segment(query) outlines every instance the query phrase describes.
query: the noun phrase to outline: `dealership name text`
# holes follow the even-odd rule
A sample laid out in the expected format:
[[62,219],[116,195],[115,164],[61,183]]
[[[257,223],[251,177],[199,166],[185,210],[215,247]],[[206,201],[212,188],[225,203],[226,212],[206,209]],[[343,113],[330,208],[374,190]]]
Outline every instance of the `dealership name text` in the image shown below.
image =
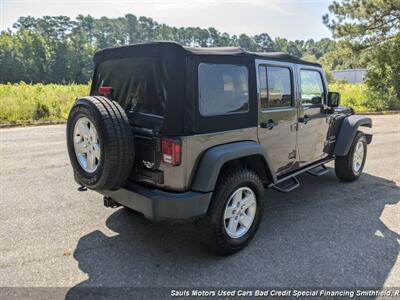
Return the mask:
[[172,289],[170,295],[173,297],[268,297],[294,297],[298,298],[303,297],[345,297],[349,298],[366,297],[400,297],[400,290],[328,290],[324,289],[302,290],[289,290],[291,289],[283,290],[277,290],[273,289],[269,290],[255,289],[217,289],[213,290],[191,289],[192,290],[186,289],[178,290]]

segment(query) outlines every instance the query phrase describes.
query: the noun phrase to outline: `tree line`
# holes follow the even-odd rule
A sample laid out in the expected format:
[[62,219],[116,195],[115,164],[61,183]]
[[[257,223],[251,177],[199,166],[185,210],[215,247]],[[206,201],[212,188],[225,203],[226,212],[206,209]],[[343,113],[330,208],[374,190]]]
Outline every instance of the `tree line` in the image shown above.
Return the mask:
[[172,27],[144,16],[138,17],[130,13],[122,17],[114,18],[85,16],[80,15],[74,19],[64,16],[20,17],[12,28],[0,33],[0,82],[57,83],[85,83],[90,80],[93,66],[92,61],[93,54],[100,49],[112,46],[163,40],[172,40],[187,46],[213,47],[236,46],[252,51],[282,51],[307,60],[316,61],[322,64],[326,70],[350,68],[368,68],[368,75],[366,81],[374,101],[386,101],[385,107],[400,107],[400,0],[338,0],[329,5],[329,14],[323,16],[323,23],[331,30],[333,39],[326,38],[316,41],[312,39],[291,41],[280,37],[272,38],[267,32],[251,36],[245,34],[231,35],[213,28],[185,27]]
[[[22,81],[35,83],[39,82],[50,83],[86,83],[90,79],[92,71],[92,56],[97,50],[112,46],[163,40],[172,40],[187,46],[212,47],[237,46],[252,51],[283,51],[298,57],[304,57],[314,60],[319,60],[336,48],[336,42],[327,38],[316,41],[312,39],[291,41],[284,38],[278,38],[273,39],[266,33],[250,36],[245,34],[233,35],[223,32],[223,33],[212,27],[206,29],[197,27],[172,27],[142,16],[138,18],[134,15],[128,14],[123,17],[115,18],[85,16],[80,15],[74,20],[64,16],[45,16],[41,18],[27,17],[20,17],[14,25],[14,29],[1,32],[0,37],[0,82],[17,82]],[[330,67],[336,67],[343,63],[332,59]]]

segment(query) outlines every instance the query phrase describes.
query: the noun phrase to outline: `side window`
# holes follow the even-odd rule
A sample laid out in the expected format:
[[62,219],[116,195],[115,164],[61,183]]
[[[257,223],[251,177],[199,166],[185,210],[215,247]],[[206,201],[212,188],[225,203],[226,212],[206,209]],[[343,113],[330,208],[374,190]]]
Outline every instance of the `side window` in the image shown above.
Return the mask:
[[289,68],[284,67],[260,66],[259,68],[260,90],[260,95],[261,109],[272,108],[284,107],[288,107],[292,105],[292,89],[291,74]]
[[213,64],[201,63],[198,68],[199,103],[199,108],[201,115],[205,116],[220,115],[247,112],[249,109],[249,87],[248,70],[246,66],[223,64]]
[[290,69],[283,67],[267,67],[268,92],[268,107],[284,107],[291,106],[292,101],[291,84],[291,80]]
[[266,75],[267,70],[265,66],[259,66],[259,75],[260,97],[261,108],[262,110],[267,108],[268,107],[267,102],[268,104],[268,98],[267,79],[267,73]]
[[300,70],[301,93],[301,99],[303,104],[319,104],[323,103],[323,100],[325,96],[324,88],[321,75],[318,71],[306,70]]

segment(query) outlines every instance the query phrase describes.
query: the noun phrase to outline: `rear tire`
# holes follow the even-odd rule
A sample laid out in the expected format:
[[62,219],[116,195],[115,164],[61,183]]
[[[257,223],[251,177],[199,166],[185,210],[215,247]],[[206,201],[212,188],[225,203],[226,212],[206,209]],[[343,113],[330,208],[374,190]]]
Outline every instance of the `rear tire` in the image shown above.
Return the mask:
[[[67,123],[67,146],[70,159],[74,172],[75,180],[87,187],[94,190],[116,189],[124,185],[132,169],[134,160],[134,150],[133,135],[127,117],[125,113],[119,104],[104,97],[97,96],[95,97],[86,97],[78,99],[75,103],[70,112]],[[76,129],[82,122],[95,131],[97,144],[87,143],[87,136]],[[85,154],[84,152],[92,146],[97,146],[97,151],[96,166],[93,168],[86,168],[89,164],[89,153]],[[81,137],[83,141],[83,152],[77,150],[79,146]],[[85,158],[87,158],[87,163],[85,164]],[[86,128],[80,131],[85,132]]]
[[247,246],[255,235],[262,217],[263,209],[264,188],[260,179],[254,171],[247,169],[227,169],[218,181],[208,212],[202,223],[203,236],[203,240],[208,248],[219,255],[229,255],[237,252]]
[[336,157],[335,162],[335,172],[337,177],[341,180],[345,182],[350,182],[354,181],[358,179],[362,173],[365,164],[367,153],[367,141],[364,133],[360,132],[357,132],[350,149],[346,156],[340,156]]

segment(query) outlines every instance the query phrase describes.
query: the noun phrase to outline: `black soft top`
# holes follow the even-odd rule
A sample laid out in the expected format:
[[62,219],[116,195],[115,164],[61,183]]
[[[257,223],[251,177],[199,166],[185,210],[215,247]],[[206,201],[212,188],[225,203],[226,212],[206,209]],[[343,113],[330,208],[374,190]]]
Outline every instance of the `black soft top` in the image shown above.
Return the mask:
[[265,59],[288,62],[306,65],[309,65],[321,67],[321,65],[317,63],[306,61],[286,53],[282,52],[253,52],[247,51],[239,47],[185,47],[175,42],[167,41],[161,41],[159,42],[143,43],[124,46],[112,47],[101,50],[95,53],[94,59],[95,65],[105,60],[119,58],[128,57],[132,55],[137,55],[138,53],[143,51],[149,55],[160,53],[162,50],[166,55],[170,54],[181,55],[198,55],[217,56],[221,55],[226,56],[239,56],[243,57]]
[[[98,70],[101,63],[125,58],[148,57],[160,58],[164,75],[164,81],[167,93],[167,99],[162,122],[160,126],[160,134],[167,136],[175,136],[223,131],[257,126],[257,120],[258,110],[257,103],[255,59],[266,59],[321,67],[319,64],[308,62],[285,53],[254,53],[236,47],[220,48],[202,48],[186,47],[174,42],[155,42],[108,48],[98,51],[94,57],[95,69],[92,84],[91,95],[96,95],[98,86],[103,82],[99,81]],[[249,112],[244,114],[231,114],[204,117],[199,113],[198,102],[198,90],[197,67],[202,62],[212,63],[239,64],[247,66],[249,73]],[[134,122],[140,122],[139,117],[145,122],[153,122],[153,118],[144,120],[147,116],[132,116]],[[125,81],[129,82],[130,77],[127,73]],[[115,66],[120,66],[116,61]]]

